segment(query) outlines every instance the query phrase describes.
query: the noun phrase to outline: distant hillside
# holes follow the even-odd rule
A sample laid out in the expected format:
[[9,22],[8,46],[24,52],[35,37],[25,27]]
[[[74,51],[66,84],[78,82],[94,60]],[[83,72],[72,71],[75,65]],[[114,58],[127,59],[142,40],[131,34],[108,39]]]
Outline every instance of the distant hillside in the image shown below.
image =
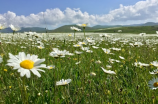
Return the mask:
[[[78,28],[82,30],[83,32],[83,28],[76,25],[65,25],[63,26],[62,26],[58,28],[53,30],[49,30],[48,32],[53,33],[57,33],[61,32],[59,33],[66,32],[75,32],[69,28],[72,27],[73,27],[73,26]],[[95,29],[91,27],[86,27],[85,31],[90,31]]]
[[92,31],[95,32],[99,32],[103,33],[101,32],[112,33],[118,33],[118,30],[122,30],[122,33],[137,33],[135,34],[143,33],[152,34],[156,34],[156,31],[158,31],[158,26],[134,26],[136,27],[130,26],[132,27],[123,27],[113,28],[109,28],[100,30]]
[[116,27],[122,27],[122,25],[95,25],[97,26],[93,26],[92,28],[97,29],[107,28]]
[[[124,29],[123,33],[124,32],[136,32],[136,30],[139,34],[139,32],[143,32],[143,31],[148,33],[148,31],[153,31],[153,33],[156,29],[158,32],[157,25],[158,27],[158,23],[150,22],[148,22],[143,24],[139,24],[123,25],[98,25],[91,27],[86,27],[85,31],[88,32],[115,32],[119,29],[117,28]],[[83,28],[76,25],[66,25],[62,26],[52,30],[47,30],[48,33],[58,33],[71,32],[75,32],[69,28],[73,26],[74,26],[82,30],[83,32]],[[45,33],[46,32],[45,28],[37,27],[22,27],[20,31],[17,32],[27,32],[31,30],[33,32],[41,33]],[[12,30],[9,28],[7,28],[3,30],[0,30],[0,32],[5,33],[12,33]],[[143,27],[145,26],[150,26],[148,27]],[[153,27],[151,29],[151,26],[155,26]]]

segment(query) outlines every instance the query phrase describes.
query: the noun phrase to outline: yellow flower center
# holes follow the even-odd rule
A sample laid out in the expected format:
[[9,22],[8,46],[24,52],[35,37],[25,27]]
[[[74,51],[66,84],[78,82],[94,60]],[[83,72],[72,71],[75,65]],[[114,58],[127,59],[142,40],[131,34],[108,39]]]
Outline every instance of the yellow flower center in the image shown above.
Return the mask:
[[82,24],[83,27],[86,27],[86,24]]
[[28,69],[32,69],[34,66],[34,62],[31,60],[25,60],[21,62],[20,65],[22,68]]
[[63,82],[64,85],[69,84],[67,82]]
[[3,70],[7,72],[7,69],[5,69]]
[[38,47],[41,49],[42,49],[42,47]]
[[85,44],[85,42],[82,42],[82,44]]
[[158,82],[156,82],[152,85],[155,87],[158,87]]
[[68,36],[72,36],[70,33]]

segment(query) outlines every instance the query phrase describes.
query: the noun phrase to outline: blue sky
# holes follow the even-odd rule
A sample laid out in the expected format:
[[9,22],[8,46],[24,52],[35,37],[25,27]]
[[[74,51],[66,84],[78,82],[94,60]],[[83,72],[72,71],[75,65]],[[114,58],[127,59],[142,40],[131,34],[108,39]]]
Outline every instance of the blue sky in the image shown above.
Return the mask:
[[158,20],[158,0],[0,0],[0,23],[4,23],[8,25],[10,24],[22,26],[27,27],[33,26],[44,27],[47,25],[48,28],[55,28],[62,25],[69,24],[85,23],[89,23],[90,26],[97,25],[103,25],[132,24],[150,22],[157,22]]
[[107,13],[111,10],[119,8],[120,4],[122,4],[126,6],[131,5],[133,5],[139,1],[141,0],[0,0],[0,13],[6,13],[7,11],[11,11],[17,14],[18,15],[28,15],[32,13],[38,13],[47,9],[60,8],[62,11],[66,9],[67,7],[72,8],[80,8],[80,10],[84,12],[85,11],[89,13],[90,14],[103,14]]

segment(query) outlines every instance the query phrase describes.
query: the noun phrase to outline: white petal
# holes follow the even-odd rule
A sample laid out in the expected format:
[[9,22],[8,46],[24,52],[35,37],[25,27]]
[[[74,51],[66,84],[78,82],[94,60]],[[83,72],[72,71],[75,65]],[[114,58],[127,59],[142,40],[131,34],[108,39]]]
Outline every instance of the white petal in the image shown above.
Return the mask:
[[26,75],[27,78],[30,78],[31,76],[30,72],[31,71],[27,70]]
[[45,61],[45,59],[39,59],[35,61],[34,66],[35,66]]
[[46,71],[39,69],[35,69],[39,71],[45,72]]
[[[23,77],[26,73],[26,69],[21,69],[20,72],[20,76]],[[18,71],[19,71],[19,70],[18,69]]]
[[34,73],[32,74],[39,76],[37,77],[41,77],[40,73],[35,69],[32,69],[30,70]]

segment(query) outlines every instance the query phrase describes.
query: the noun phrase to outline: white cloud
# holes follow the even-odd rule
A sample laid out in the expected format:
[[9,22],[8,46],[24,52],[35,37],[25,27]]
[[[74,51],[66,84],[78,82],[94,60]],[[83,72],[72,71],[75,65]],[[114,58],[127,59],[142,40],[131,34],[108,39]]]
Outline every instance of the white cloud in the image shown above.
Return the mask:
[[8,11],[7,13],[1,14],[0,15],[0,23],[6,23],[7,25],[11,24],[16,25],[28,27],[29,26],[34,26],[39,27],[43,26],[54,27],[65,24],[70,24],[85,23],[89,23],[90,25],[101,24],[114,24],[121,23],[119,24],[132,23],[145,22],[149,21],[153,21],[157,22],[158,20],[158,0],[148,0],[144,1],[140,1],[138,2],[134,5],[127,6],[123,6],[121,3],[120,6],[118,9],[111,10],[108,14],[102,15],[90,15],[89,13],[85,12],[83,12],[78,8],[75,9],[67,8],[63,11],[62,12],[59,8],[51,9],[47,9],[45,12],[41,12],[37,14],[30,14],[29,16],[25,16],[23,15],[17,16],[14,12]]

